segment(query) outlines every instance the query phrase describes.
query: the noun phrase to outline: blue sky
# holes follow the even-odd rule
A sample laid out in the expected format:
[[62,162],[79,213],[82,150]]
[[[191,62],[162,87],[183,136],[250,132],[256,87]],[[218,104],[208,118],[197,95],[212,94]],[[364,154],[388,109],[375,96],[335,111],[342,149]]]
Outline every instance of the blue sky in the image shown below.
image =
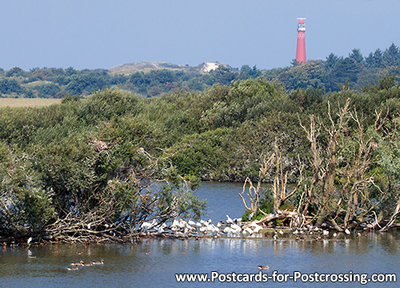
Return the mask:
[[41,67],[109,68],[119,64],[144,61],[161,61],[194,66],[207,61],[217,61],[236,67],[246,64],[264,69],[286,66],[295,58],[297,17],[307,17],[306,50],[308,59],[323,59],[332,52],[340,56],[347,56],[353,48],[359,48],[364,55],[378,48],[386,49],[392,42],[400,47],[399,19],[400,1],[396,0],[274,0],[149,0],[145,1],[127,0],[0,0],[0,33],[2,41],[0,48],[0,67],[7,69],[16,66],[26,69]]

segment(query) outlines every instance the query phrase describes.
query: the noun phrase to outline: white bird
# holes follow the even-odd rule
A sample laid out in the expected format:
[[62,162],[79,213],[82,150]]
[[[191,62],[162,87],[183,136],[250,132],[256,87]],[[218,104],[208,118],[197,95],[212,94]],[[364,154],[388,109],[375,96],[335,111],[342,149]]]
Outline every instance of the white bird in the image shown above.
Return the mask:
[[229,227],[225,227],[223,231],[224,233],[228,234],[233,232],[233,229]]
[[281,229],[279,232],[282,236],[284,233]]
[[232,233],[236,234],[241,232],[242,231],[241,227],[235,224],[232,224],[231,227],[233,231],[234,229],[234,232]]
[[198,230],[201,230],[199,231],[203,233],[207,231],[207,227],[202,227]]
[[151,223],[147,222],[143,222],[141,226],[141,229],[147,230],[152,226]]
[[247,227],[243,230],[243,234],[251,234],[249,235],[253,234],[253,230],[249,227]]
[[200,220],[200,223],[205,226],[209,223],[203,220]]
[[227,215],[226,214],[227,219],[226,223],[229,224],[234,224],[233,220]]
[[190,230],[188,231],[193,231],[196,229],[192,226],[188,225],[186,225],[185,229]]
[[220,231],[219,228],[212,224],[208,226],[210,232],[214,232],[218,233]]
[[261,229],[262,231],[262,227],[259,225],[254,223],[254,224],[251,225],[252,229],[253,227],[253,232],[256,233],[258,233]]
[[175,229],[179,227],[179,222],[175,219],[174,218],[173,222],[170,227],[172,228],[170,229]]
[[215,225],[219,228],[222,227],[222,222],[220,221]]
[[188,222],[189,225],[193,226],[197,225],[196,224],[194,221],[190,220]]
[[161,226],[159,227],[155,227],[155,230],[158,232],[156,233],[162,234],[164,232],[164,228]]
[[186,221],[182,220],[180,220],[180,228],[182,228],[182,229],[186,227],[187,227],[188,223]]
[[352,233],[350,232],[349,229],[346,228],[345,231],[346,234],[349,235]]
[[30,237],[27,239],[27,245],[31,245],[30,244],[33,239],[34,238]]
[[323,230],[323,234],[322,232],[323,236],[328,236],[329,235],[329,231],[327,230]]

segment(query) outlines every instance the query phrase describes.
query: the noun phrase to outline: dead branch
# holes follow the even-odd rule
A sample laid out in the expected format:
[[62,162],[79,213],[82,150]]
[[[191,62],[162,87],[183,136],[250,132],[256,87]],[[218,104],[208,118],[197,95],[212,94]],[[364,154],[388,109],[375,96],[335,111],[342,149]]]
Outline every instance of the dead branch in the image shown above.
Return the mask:
[[400,199],[399,199],[396,206],[395,210],[391,217],[391,218],[387,224],[382,228],[381,227],[380,231],[386,231],[394,224],[397,217],[400,213]]
[[297,212],[293,211],[289,211],[285,210],[286,211],[277,211],[277,213],[273,214],[269,214],[261,219],[255,222],[257,225],[261,225],[278,219],[294,219],[298,217],[298,216]]
[[[259,177],[257,187],[254,186],[250,178],[247,177],[244,182],[242,192],[238,194],[241,198],[246,209],[254,213],[258,212],[258,207],[260,199],[261,187],[261,182],[265,177],[268,171],[272,167],[272,163],[275,157],[275,154],[272,154],[267,161],[265,157],[262,157],[259,170]],[[248,184],[249,186],[247,194],[250,202],[248,204],[244,196],[246,189]]]

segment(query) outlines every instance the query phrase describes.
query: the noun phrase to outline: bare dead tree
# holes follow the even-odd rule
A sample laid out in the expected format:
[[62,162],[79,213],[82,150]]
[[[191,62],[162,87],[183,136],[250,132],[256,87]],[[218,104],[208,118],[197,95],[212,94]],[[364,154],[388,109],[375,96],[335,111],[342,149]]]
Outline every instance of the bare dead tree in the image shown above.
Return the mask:
[[[268,159],[267,161],[264,156],[261,163],[259,173],[259,180],[256,188],[250,179],[246,178],[242,191],[239,195],[243,202],[246,209],[255,213],[260,210],[265,216],[260,220],[255,223],[262,224],[278,219],[291,219],[297,218],[297,211],[279,211],[282,204],[296,193],[301,186],[303,178],[303,166],[301,163],[299,157],[299,165],[298,169],[300,174],[299,176],[299,180],[295,188],[289,192],[287,188],[288,176],[288,171],[284,172],[282,156],[276,141],[275,140],[274,151]],[[268,171],[273,168],[275,168],[275,173],[272,190],[274,205],[274,214],[267,214],[261,210],[258,209],[260,198],[261,180],[265,177]],[[244,196],[247,186],[249,185],[247,196],[248,196],[250,203],[247,202]]]
[[[241,198],[246,209],[254,213],[257,213],[259,209],[258,210],[259,205],[261,189],[261,184],[267,173],[272,166],[273,161],[275,157],[275,154],[272,154],[267,161],[264,155],[261,160],[259,171],[257,187],[254,186],[253,183],[249,177],[246,178],[243,187],[242,192],[238,194]],[[247,196],[249,200],[247,201],[244,195],[246,190],[247,190]],[[247,184],[249,186],[247,189]]]
[[275,153],[274,151],[275,171],[276,169],[273,185],[274,212],[274,214],[278,213],[280,207],[285,201],[291,197],[297,192],[301,185],[303,180],[303,166],[298,156],[298,162],[299,178],[298,182],[296,186],[293,190],[288,193],[287,188],[287,181],[288,171],[284,172],[283,167],[282,154],[279,149],[276,141],[275,143]]
[[[307,216],[310,205],[314,205],[314,222],[319,226],[325,221],[330,222],[335,229],[341,231],[342,227],[336,223],[339,218],[343,224],[343,228],[349,227],[354,220],[359,221],[380,203],[371,203],[369,192],[371,186],[377,187],[372,176],[367,173],[373,163],[373,153],[377,145],[373,139],[365,133],[364,120],[357,113],[356,108],[352,113],[349,108],[350,101],[348,98],[345,105],[339,108],[335,120],[332,115],[330,103],[328,102],[328,115],[329,124],[325,125],[320,119],[310,115],[310,123],[308,128],[298,118],[310,144],[310,155],[308,162],[312,172],[311,181],[305,192],[305,204],[303,209],[298,210]],[[375,130],[382,128],[381,113],[376,113]],[[326,137],[324,142],[319,139],[322,131]]]

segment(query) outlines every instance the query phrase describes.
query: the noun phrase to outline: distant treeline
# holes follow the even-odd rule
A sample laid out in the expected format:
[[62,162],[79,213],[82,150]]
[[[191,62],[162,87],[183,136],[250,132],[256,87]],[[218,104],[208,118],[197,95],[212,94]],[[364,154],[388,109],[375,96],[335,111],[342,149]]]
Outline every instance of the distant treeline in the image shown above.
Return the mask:
[[339,91],[342,85],[348,85],[354,89],[359,90],[369,85],[377,83],[379,79],[385,75],[400,75],[400,52],[398,47],[393,44],[383,51],[379,49],[365,57],[356,49],[352,50],[348,57],[341,57],[331,54],[324,60],[309,61],[305,64],[299,65],[295,63],[289,67],[266,70],[260,70],[255,66],[243,65],[240,70],[221,65],[217,69],[207,73],[195,68],[176,70],[172,69],[152,70],[148,72],[137,72],[128,75],[111,73],[107,70],[78,70],[71,68],[64,69],[58,68],[36,68],[26,71],[16,67],[9,70],[0,70],[0,97],[21,97],[62,98],[67,95],[87,96],[94,92],[108,88],[117,88],[133,92],[145,97],[158,96],[173,90],[196,91],[204,91],[215,84],[228,85],[233,81],[262,77],[270,81],[277,81],[283,84],[286,90],[294,90],[300,88],[318,88],[327,92],[332,91]]

